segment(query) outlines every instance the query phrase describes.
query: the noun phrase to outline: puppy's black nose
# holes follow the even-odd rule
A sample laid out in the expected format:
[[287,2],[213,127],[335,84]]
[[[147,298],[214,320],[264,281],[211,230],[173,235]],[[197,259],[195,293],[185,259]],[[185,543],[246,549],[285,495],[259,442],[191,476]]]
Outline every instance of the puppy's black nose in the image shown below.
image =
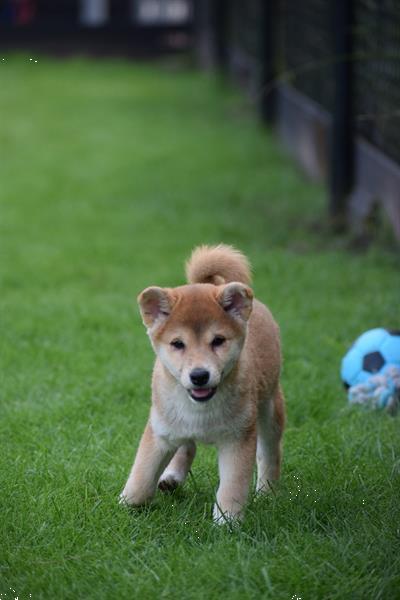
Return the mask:
[[209,380],[210,375],[208,371],[204,369],[200,368],[195,368],[190,374],[190,378],[193,384],[196,385],[201,386],[206,384]]

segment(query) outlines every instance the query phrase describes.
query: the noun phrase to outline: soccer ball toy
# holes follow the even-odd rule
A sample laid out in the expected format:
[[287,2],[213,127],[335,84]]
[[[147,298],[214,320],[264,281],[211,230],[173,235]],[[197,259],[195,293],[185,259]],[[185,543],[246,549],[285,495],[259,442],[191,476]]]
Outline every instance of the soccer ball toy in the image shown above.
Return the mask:
[[341,377],[346,388],[348,388],[365,382],[373,375],[384,375],[390,368],[394,366],[400,369],[400,330],[389,330],[382,328],[376,328],[367,331],[360,336],[354,343],[343,358],[341,366]]

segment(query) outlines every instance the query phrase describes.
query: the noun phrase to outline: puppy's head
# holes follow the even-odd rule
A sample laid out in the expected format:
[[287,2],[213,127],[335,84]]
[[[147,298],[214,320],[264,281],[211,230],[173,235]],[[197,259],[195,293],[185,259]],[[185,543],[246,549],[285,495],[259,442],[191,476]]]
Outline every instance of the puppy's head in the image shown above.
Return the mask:
[[247,322],[251,313],[253,294],[249,287],[241,283],[234,282],[219,286],[208,284],[194,284],[171,289],[150,286],[139,295],[138,301],[142,317],[155,351],[165,367],[186,390],[192,399],[197,402],[205,402],[213,396],[221,383],[237,362],[246,336]]

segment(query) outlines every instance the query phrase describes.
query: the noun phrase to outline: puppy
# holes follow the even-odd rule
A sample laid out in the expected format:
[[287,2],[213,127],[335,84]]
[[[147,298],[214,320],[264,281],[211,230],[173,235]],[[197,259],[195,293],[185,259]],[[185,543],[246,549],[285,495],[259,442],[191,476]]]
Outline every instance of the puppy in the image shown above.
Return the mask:
[[249,263],[243,255],[232,247],[222,244],[214,247],[202,246],[195,249],[186,266],[188,284],[174,288],[149,287],[139,295],[138,301],[143,321],[156,355],[152,381],[152,404],[149,419],[142,437],[131,472],[120,499],[130,505],[140,505],[147,502],[154,496],[157,486],[163,490],[173,489],[185,481],[195,456],[197,442],[217,445],[220,482],[213,511],[214,520],[219,523],[241,518],[248,494],[255,462],[257,462],[257,492],[268,492],[271,483],[280,477],[281,442],[285,418],[284,400],[279,381],[281,364],[279,329],[267,307],[255,299],[249,286],[251,278]]

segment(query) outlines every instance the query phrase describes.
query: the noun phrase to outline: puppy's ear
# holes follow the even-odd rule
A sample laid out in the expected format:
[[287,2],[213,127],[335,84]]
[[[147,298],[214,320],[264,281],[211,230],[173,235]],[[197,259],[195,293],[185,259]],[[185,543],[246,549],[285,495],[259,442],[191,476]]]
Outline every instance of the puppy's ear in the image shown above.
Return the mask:
[[224,286],[218,298],[219,303],[225,311],[233,317],[245,321],[249,319],[252,309],[253,293],[250,287],[238,282],[233,282]]
[[143,322],[147,328],[151,328],[157,322],[161,322],[167,318],[168,318],[172,308],[172,298],[170,295],[168,290],[158,287],[153,286],[145,289],[138,297],[138,302]]

